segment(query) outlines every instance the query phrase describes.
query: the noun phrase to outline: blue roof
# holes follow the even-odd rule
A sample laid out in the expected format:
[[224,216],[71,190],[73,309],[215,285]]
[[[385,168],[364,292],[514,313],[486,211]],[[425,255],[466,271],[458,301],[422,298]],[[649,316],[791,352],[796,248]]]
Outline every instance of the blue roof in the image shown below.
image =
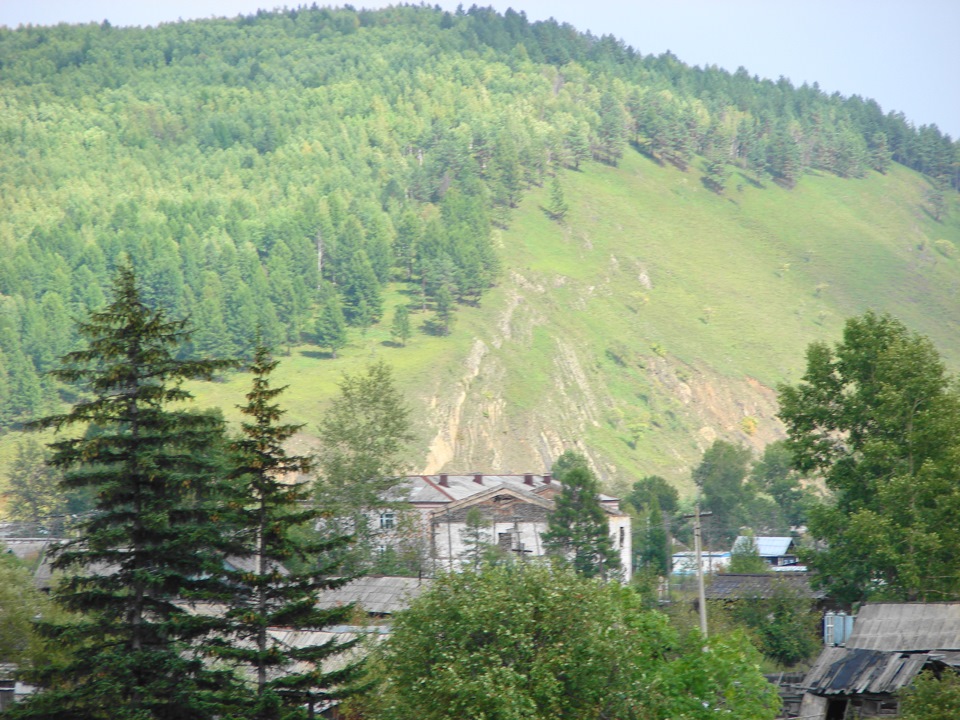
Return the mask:
[[[793,537],[777,537],[757,536],[752,538],[761,557],[778,557],[788,555],[790,546],[793,541]],[[738,536],[733,545],[734,553],[742,548],[748,548],[747,543],[751,540],[750,536]]]

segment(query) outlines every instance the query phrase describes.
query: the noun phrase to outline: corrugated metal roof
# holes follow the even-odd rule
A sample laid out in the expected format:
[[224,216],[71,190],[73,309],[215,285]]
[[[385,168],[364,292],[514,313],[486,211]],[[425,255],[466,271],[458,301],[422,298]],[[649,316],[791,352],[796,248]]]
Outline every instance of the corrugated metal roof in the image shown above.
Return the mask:
[[751,539],[756,547],[759,555],[762,557],[778,557],[790,554],[789,553],[790,546],[793,541],[793,537],[758,536],[751,538],[751,536],[738,536],[734,542],[733,547],[734,553],[741,548],[749,548],[749,543]]
[[805,677],[804,686],[811,692],[822,695],[841,694],[847,695],[864,694],[892,694],[910,684],[916,675],[929,663],[936,659],[932,653],[903,653],[839,647],[829,647],[824,650]]
[[788,588],[804,598],[815,599],[823,599],[827,594],[822,590],[814,590],[810,584],[810,575],[806,573],[790,573],[782,574],[765,573],[761,574],[719,574],[713,577],[711,582],[704,592],[707,599],[721,599],[726,600],[773,597],[777,588]]
[[336,589],[323,591],[316,605],[321,608],[332,608],[355,603],[368,613],[379,614],[392,614],[408,607],[409,603],[429,587],[431,580],[396,576],[365,576],[354,580]]
[[853,631],[846,643],[847,648],[905,652],[912,652],[936,650],[960,650],[960,603],[878,603],[864,605],[857,615]]

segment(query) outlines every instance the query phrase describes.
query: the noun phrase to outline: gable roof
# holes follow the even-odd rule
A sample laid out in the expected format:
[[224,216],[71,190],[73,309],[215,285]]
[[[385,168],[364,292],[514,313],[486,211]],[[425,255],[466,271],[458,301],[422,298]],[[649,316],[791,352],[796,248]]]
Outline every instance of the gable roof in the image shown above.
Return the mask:
[[[398,486],[398,491],[408,502],[429,504],[453,502],[482,493],[492,487],[507,487],[527,492],[539,493],[554,488],[559,489],[563,486],[549,474],[492,474],[475,473],[459,475],[448,474],[428,475],[413,475],[405,477]],[[618,498],[600,493],[601,504],[616,506]]]
[[749,549],[751,538],[761,557],[778,557],[790,554],[789,551],[794,538],[790,537],[774,536],[738,536],[734,542],[732,549],[735,552],[741,549]]
[[433,515],[441,517],[449,511],[453,511],[485,502],[489,500],[495,500],[502,496],[507,496],[551,510],[554,508],[554,502],[541,496],[537,493],[512,486],[501,485],[489,488],[480,492],[449,503],[433,511]]

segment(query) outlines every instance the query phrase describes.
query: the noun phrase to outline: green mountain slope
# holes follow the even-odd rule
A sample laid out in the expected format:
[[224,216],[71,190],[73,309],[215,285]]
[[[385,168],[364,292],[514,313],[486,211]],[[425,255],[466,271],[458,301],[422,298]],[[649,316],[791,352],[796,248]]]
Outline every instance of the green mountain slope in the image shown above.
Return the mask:
[[[24,420],[70,402],[72,392],[44,375],[76,340],[71,319],[99,306],[118,258],[132,257],[151,300],[193,319],[197,354],[230,355],[248,353],[254,327],[288,354],[278,371],[294,421],[305,422],[305,446],[341,374],[379,355],[389,361],[414,407],[420,441],[409,458],[415,470],[541,471],[566,447],[584,450],[612,486],[654,471],[683,486],[701,450],[718,436],[760,447],[778,434],[774,386],[797,377],[808,341],[835,339],[844,318],[868,307],[889,311],[931,336],[954,367],[960,359],[958,322],[960,144],[857,96],[846,98],[718,70],[690,68],[671,55],[644,57],[612,38],[597,38],[563,25],[480,8],[454,14],[421,6],[372,11],[302,9],[141,29],[96,25],[0,30],[0,411],[0,485]],[[341,303],[352,328],[336,360],[316,342],[316,318],[326,303]],[[238,376],[195,388],[202,406],[220,406],[233,419],[249,380]],[[408,304],[417,331],[403,349],[390,343],[389,320],[398,303]],[[555,172],[570,210],[560,223],[544,211]],[[441,301],[453,297],[458,308],[449,335],[438,320]]]
[[[683,172],[630,152],[618,168],[589,163],[582,172],[563,172],[561,183],[571,211],[562,225],[546,216],[547,188],[534,189],[525,197],[510,226],[496,238],[507,271],[478,308],[463,308],[449,338],[416,335],[406,348],[391,347],[384,328],[356,337],[338,360],[314,360],[315,348],[299,347],[281,364],[278,379],[291,384],[289,400],[295,420],[315,423],[340,374],[375,356],[388,360],[415,408],[421,443],[412,463],[423,472],[513,471],[542,470],[566,447],[586,451],[610,485],[616,488],[644,474],[658,473],[687,488],[690,468],[715,437],[730,439],[759,449],[782,432],[776,419],[775,384],[799,379],[808,342],[837,340],[844,319],[869,308],[891,313],[933,339],[952,367],[960,366],[960,258],[945,256],[936,246],[938,240],[960,245],[960,225],[952,215],[945,224],[932,221],[922,200],[927,181],[906,168],[856,181],[810,175],[791,190],[733,182],[725,197],[704,189],[695,170]],[[202,402],[228,407],[244,389],[244,378],[197,389]]]

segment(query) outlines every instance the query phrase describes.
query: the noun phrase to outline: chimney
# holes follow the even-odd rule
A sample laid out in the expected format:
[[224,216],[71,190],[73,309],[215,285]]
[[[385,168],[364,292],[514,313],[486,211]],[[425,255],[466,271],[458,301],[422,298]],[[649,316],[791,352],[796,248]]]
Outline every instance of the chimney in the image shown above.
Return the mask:
[[473,480],[476,484],[483,485],[483,475],[481,474],[475,474]]
[[448,474],[439,474],[439,485],[442,487],[449,488],[448,478]]
[[529,486],[533,486],[534,483],[532,474],[525,474],[524,477],[524,483]]
[[543,480],[544,484],[548,485],[551,484],[552,480],[552,474],[550,473],[545,473],[543,476]]

